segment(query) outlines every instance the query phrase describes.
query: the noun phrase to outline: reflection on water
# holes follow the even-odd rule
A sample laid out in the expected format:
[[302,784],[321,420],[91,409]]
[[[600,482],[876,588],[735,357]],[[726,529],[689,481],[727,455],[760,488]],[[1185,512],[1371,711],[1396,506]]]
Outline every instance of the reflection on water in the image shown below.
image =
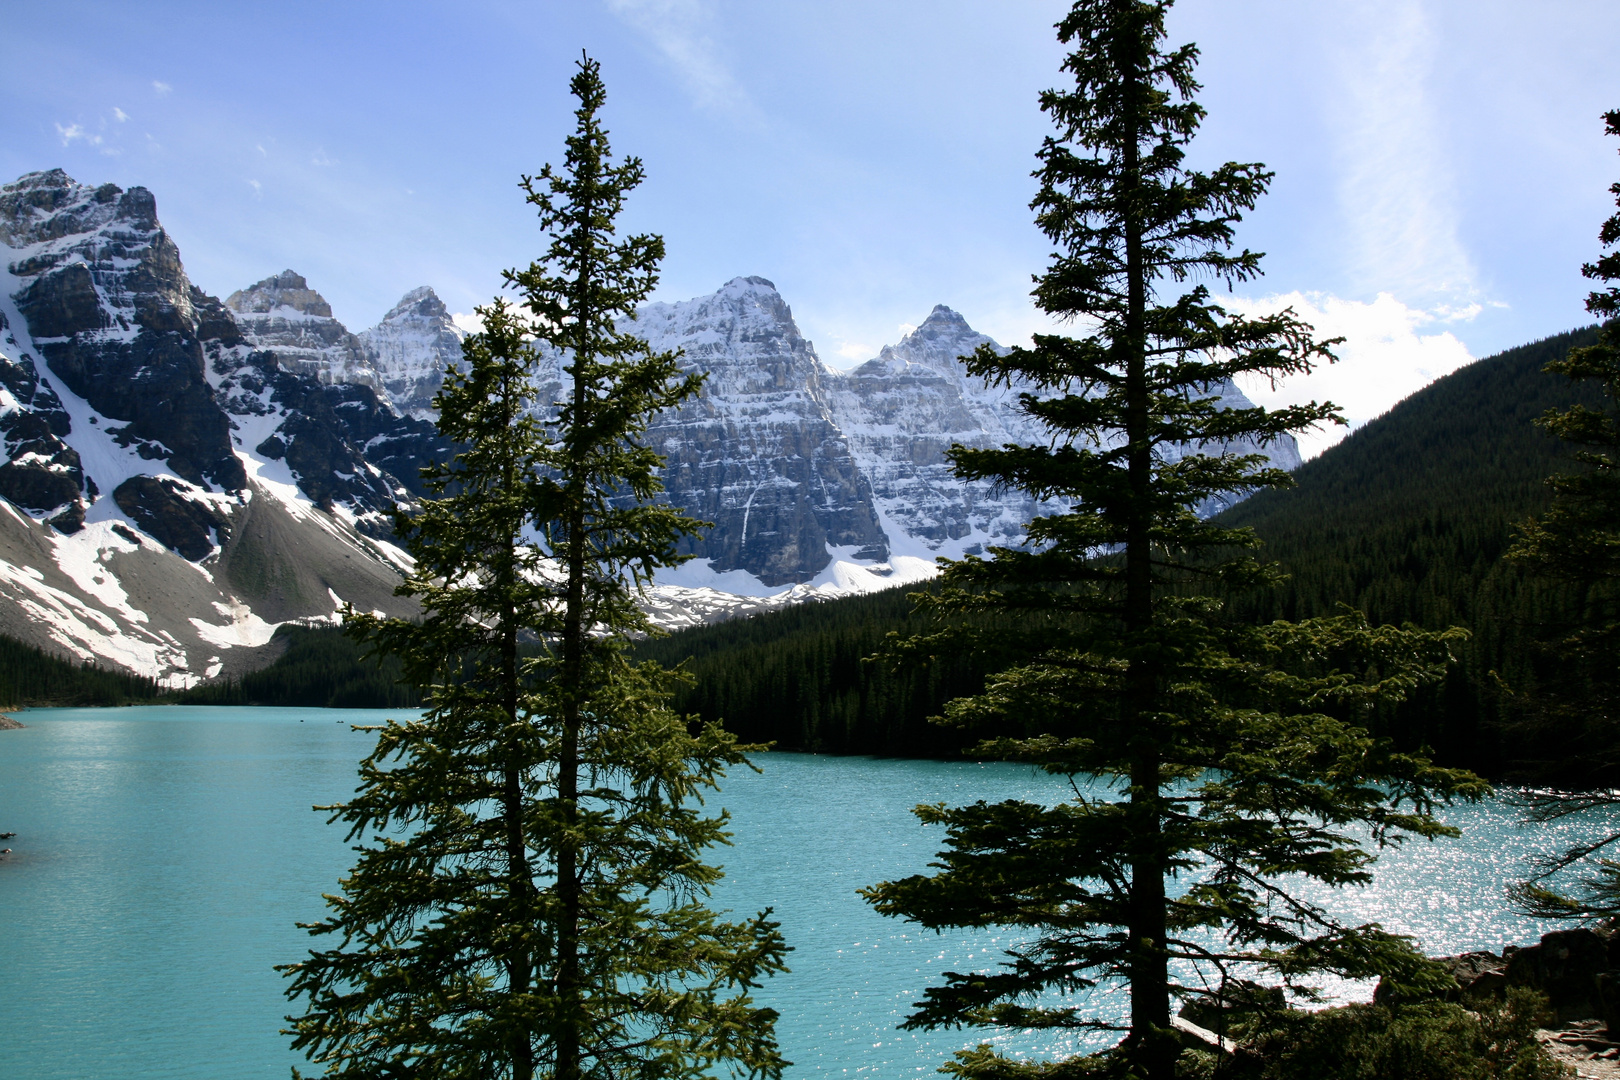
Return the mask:
[[[0,1075],[15,1080],[118,1077],[284,1077],[296,1059],[277,1030],[288,1007],[271,965],[297,958],[310,940],[292,924],[321,915],[321,899],[352,860],[339,830],[308,808],[345,797],[371,738],[348,727],[398,713],[312,710],[147,708],[115,710],[39,710],[24,714],[25,730],[0,733],[0,830],[19,833],[0,872],[0,986],[7,1023],[0,1045]],[[902,1033],[894,1027],[940,972],[993,966],[1009,939],[996,932],[940,936],[875,916],[854,893],[859,886],[925,869],[939,833],[916,825],[909,808],[921,802],[1060,798],[1060,783],[1019,766],[831,758],[774,753],[759,760],[764,772],[734,775],[719,801],[733,813],[734,846],[717,854],[729,873],[716,901],[745,915],[771,905],[792,947],[791,973],[771,980],[757,996],[783,1013],[779,1033],[794,1075],[929,1076],[954,1050],[979,1040],[970,1033]],[[1382,858],[1374,887],[1317,897],[1351,923],[1374,921],[1417,937],[1432,954],[1529,943],[1541,933],[1540,925],[1502,911],[1502,889],[1522,871],[1524,855],[1556,850],[1580,834],[1580,824],[1520,828],[1509,809],[1493,803],[1453,810],[1462,840],[1412,844]],[[1014,1051],[1053,1046],[1014,1038],[1004,1042]],[[1098,1009],[1122,1008],[1123,1001],[1094,1000]]]

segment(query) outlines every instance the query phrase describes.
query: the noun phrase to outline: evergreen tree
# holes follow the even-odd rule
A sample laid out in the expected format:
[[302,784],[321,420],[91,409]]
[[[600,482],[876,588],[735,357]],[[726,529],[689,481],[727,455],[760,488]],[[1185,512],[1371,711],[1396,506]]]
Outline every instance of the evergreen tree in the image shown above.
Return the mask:
[[[1373,926],[1347,927],[1288,889],[1287,878],[1341,885],[1367,882],[1372,857],[1353,837],[1363,829],[1375,844],[1452,834],[1433,814],[1438,799],[1484,791],[1477,779],[1395,751],[1359,726],[1375,707],[1443,674],[1454,635],[1371,626],[1357,614],[1259,627],[1229,621],[1206,592],[1267,583],[1275,576],[1247,552],[1253,535],[1197,518],[1195,508],[1288,481],[1251,448],[1335,416],[1331,405],[1223,409],[1218,388],[1235,377],[1285,378],[1331,356],[1292,313],[1246,320],[1222,309],[1194,276],[1237,282],[1258,274],[1258,255],[1230,252],[1234,226],[1271,178],[1259,165],[1227,164],[1205,174],[1185,167],[1185,148],[1199,126],[1193,47],[1162,49],[1167,0],[1080,0],[1058,27],[1074,89],[1046,91],[1040,102],[1058,129],[1040,148],[1035,220],[1058,249],[1033,293],[1043,311],[1088,328],[1086,337],[1043,335],[1003,356],[984,348],[967,360],[971,374],[1023,390],[1023,407],[1050,431],[1047,445],[952,451],[958,474],[1020,489],[1071,508],[1030,522],[1027,547],[947,564],[933,609],[948,625],[899,649],[904,655],[1013,644],[1025,659],[991,678],[983,694],[950,703],[945,719],[987,733],[980,752],[1029,762],[1074,781],[1074,798],[1053,807],[1017,802],[917,808],[920,819],[947,828],[936,871],[867,889],[877,910],[934,928],[1006,925],[1033,933],[995,973],[947,973],[905,1025],[1115,1030],[1126,1037],[1107,1057],[1056,1065],[1008,1060],[982,1045],[946,1069],[964,1077],[1077,1076],[1115,1067],[1154,1080],[1171,1078],[1179,1050],[1171,1028],[1172,998],[1220,992],[1233,966],[1253,965],[1293,981],[1317,970],[1425,982],[1435,977],[1406,941]],[[1107,980],[1129,984],[1130,1022],[1116,1027],[1069,998]],[[995,619],[990,636],[973,625]]]
[[[1544,680],[1526,706],[1523,722],[1546,754],[1526,770],[1526,780],[1553,785],[1521,796],[1532,820],[1543,823],[1620,806],[1620,624],[1620,285],[1611,284],[1588,295],[1586,309],[1602,321],[1598,341],[1547,364],[1546,371],[1600,386],[1608,399],[1603,405],[1548,412],[1538,423],[1550,433],[1580,448],[1573,456],[1584,471],[1550,477],[1553,505],[1538,519],[1525,523],[1510,555],[1544,578],[1561,584],[1570,591],[1569,617],[1543,628],[1558,677]],[[1517,893],[1526,911],[1542,917],[1586,918],[1620,916],[1620,862],[1599,855],[1620,841],[1619,832],[1551,858]],[[1581,268],[1587,278],[1609,283],[1620,282],[1620,248]],[[1559,872],[1584,863],[1594,871],[1571,891],[1551,884]],[[1619,212],[1603,222],[1599,240],[1606,249],[1620,245]],[[1605,114],[1607,134],[1620,135],[1620,109]],[[1620,202],[1620,182],[1610,187]]]
[[[351,615],[350,624],[377,648],[402,658],[405,679],[427,689],[428,708],[420,720],[382,726],[353,800],[328,808],[367,844],[313,935],[339,935],[341,944],[288,967],[290,997],[307,999],[308,1012],[292,1019],[294,1044],[335,1077],[669,1078],[729,1072],[779,1076],[773,1011],[754,1006],[747,990],[782,967],[785,946],[767,912],[743,924],[723,921],[703,903],[720,870],[701,861],[703,849],[726,840],[725,814],[705,815],[700,798],[749,750],[712,724],[694,733],[666,704],[679,675],[625,656],[627,636],[648,628],[632,597],[656,568],[676,563],[675,544],[695,522],[656,504],[658,455],[637,440],[652,415],[697,391],[698,380],[680,376],[675,353],[656,353],[617,326],[654,287],[663,242],[650,234],[616,239],[614,225],[625,195],[643,176],[638,159],[613,164],[597,114],[605,96],[597,65],[586,57],[570,86],[580,105],[563,167],[522,180],[551,244],[542,260],[506,276],[523,300],[480,308],[484,323],[436,400],[442,433],[463,449],[428,477],[434,498],[396,526],[418,564],[400,591],[420,598],[426,615],[421,624]],[[572,390],[560,404],[535,400],[533,369],[542,350],[565,359]]]

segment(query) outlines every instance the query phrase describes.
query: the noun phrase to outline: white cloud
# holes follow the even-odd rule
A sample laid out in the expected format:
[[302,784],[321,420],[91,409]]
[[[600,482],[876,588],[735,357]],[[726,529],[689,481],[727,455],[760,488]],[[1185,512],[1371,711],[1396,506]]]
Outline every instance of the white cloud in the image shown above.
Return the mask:
[[168,94],[172,91],[172,87],[168,84],[162,81],[154,80],[151,85],[156,93],[160,95]]
[[91,146],[101,145],[102,141],[102,136],[88,132],[80,124],[71,124],[65,127],[60,124],[55,124],[56,129],[61,140],[61,144],[65,147],[76,141],[82,141]]
[[699,106],[732,113],[742,118],[757,119],[758,110],[723,60],[719,48],[706,30],[714,20],[715,6],[712,0],[607,0],[608,9],[622,22],[651,40],[685,83]]
[[[1339,361],[1275,386],[1260,380],[1239,383],[1246,394],[1258,404],[1271,407],[1325,399],[1336,403],[1354,428],[1374,418],[1430,383],[1473,361],[1468,349],[1445,325],[1470,319],[1481,310],[1479,306],[1426,310],[1409,306],[1388,293],[1380,293],[1374,302],[1345,300],[1327,294],[1297,292],[1254,299],[1240,298],[1226,303],[1227,308],[1249,315],[1272,313],[1291,306],[1297,316],[1314,326],[1319,340],[1342,336],[1346,340],[1334,349]],[[1311,457],[1342,439],[1349,429],[1336,425],[1300,436],[1302,455]]]
[[1419,0],[1363,0],[1340,9],[1339,104],[1336,126],[1343,134],[1338,153],[1341,176],[1339,200],[1349,231],[1346,255],[1355,291],[1370,294],[1384,289],[1428,303],[1472,298],[1476,292],[1477,271],[1461,240],[1455,181],[1446,152],[1447,130],[1430,84],[1443,44]]
[[482,316],[475,312],[470,313],[452,313],[450,317],[453,324],[465,334],[470,335],[482,333],[483,329],[483,321]]
[[120,123],[126,122],[131,118],[120,108],[115,106],[112,111],[114,116]]
[[916,330],[916,326],[908,323],[901,323],[898,327],[898,331],[902,338]]
[[320,167],[328,167],[336,164],[336,161],[327,155],[323,149],[318,149],[311,158],[311,164]]
[[880,350],[864,343],[852,342],[844,342],[837,347],[835,351],[836,355],[851,362],[863,362],[876,356]]
[[245,182],[251,187],[256,198],[262,197],[262,185],[260,181],[256,179],[249,179]]

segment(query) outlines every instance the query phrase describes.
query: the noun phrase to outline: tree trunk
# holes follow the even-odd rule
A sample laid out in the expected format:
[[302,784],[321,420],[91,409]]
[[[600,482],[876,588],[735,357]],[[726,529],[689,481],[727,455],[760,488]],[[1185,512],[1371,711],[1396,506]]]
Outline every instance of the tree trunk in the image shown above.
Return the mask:
[[[517,747],[508,742],[503,779],[503,815],[506,832],[506,853],[510,920],[526,922],[529,914],[528,895],[533,883],[525,839],[522,784],[523,762],[517,759]],[[515,601],[517,549],[523,538],[519,535],[504,538],[506,546],[498,580],[503,606],[501,614],[502,652],[502,720],[508,737],[515,734],[518,717],[519,679]],[[508,992],[515,998],[530,993],[534,962],[526,944],[518,944],[507,957]],[[534,1069],[533,1043],[526,1025],[512,1030],[512,1080],[532,1080]],[[511,498],[516,492],[520,481],[515,463],[508,456],[504,494]],[[505,386],[507,427],[514,421],[518,388]],[[526,943],[527,934],[520,934],[517,939]]]
[[[1153,657],[1139,654],[1131,658],[1123,719],[1131,741],[1131,789],[1128,812],[1131,850],[1131,892],[1129,937],[1132,1014],[1129,1040],[1133,1056],[1150,1080],[1173,1080],[1176,1048],[1169,1038],[1170,1013],[1166,937],[1165,889],[1162,850],[1161,762],[1156,731],[1148,719],[1154,710],[1157,678]],[[1154,625],[1151,541],[1152,452],[1145,315],[1148,283],[1143,250],[1142,201],[1139,143],[1142,137],[1140,107],[1145,89],[1140,34],[1122,35],[1130,52],[1122,66],[1125,103],[1122,188],[1128,288],[1124,345],[1126,349],[1126,429],[1130,502],[1126,518],[1124,623],[1128,635],[1141,643]]]
[[[561,675],[565,689],[562,740],[558,759],[557,792],[565,830],[557,851],[557,890],[561,911],[557,944],[557,998],[562,1017],[556,1040],[555,1080],[576,1080],[580,1077],[582,992],[579,970],[579,933],[582,891],[576,846],[580,722],[585,647],[584,594],[587,548],[584,513],[587,478],[577,443],[568,479],[570,500],[567,523],[567,581]],[[585,372],[590,322],[584,283],[590,282],[590,269],[583,258],[577,278],[581,284],[573,312],[578,333],[574,352],[573,431],[590,431],[590,385]],[[594,210],[593,200],[582,198],[581,220],[588,223]],[[585,245],[589,245],[589,224],[579,226],[586,232]]]

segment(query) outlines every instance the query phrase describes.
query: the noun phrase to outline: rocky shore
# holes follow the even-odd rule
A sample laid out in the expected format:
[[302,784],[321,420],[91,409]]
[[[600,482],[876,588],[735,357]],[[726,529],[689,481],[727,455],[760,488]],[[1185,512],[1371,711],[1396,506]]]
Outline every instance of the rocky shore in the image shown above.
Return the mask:
[[[1488,998],[1502,998],[1510,987],[1525,987],[1546,995],[1554,1026],[1540,1030],[1538,1037],[1556,1059],[1574,1068],[1578,1077],[1594,1080],[1620,1080],[1620,932],[1585,927],[1545,933],[1537,945],[1522,948],[1508,947],[1500,954],[1484,951],[1439,959],[1457,981],[1458,989],[1444,996],[1468,1008]],[[1395,995],[1381,983],[1374,1001],[1389,1002]]]
[[0,730],[16,730],[23,729],[25,725],[6,715],[0,714]]

